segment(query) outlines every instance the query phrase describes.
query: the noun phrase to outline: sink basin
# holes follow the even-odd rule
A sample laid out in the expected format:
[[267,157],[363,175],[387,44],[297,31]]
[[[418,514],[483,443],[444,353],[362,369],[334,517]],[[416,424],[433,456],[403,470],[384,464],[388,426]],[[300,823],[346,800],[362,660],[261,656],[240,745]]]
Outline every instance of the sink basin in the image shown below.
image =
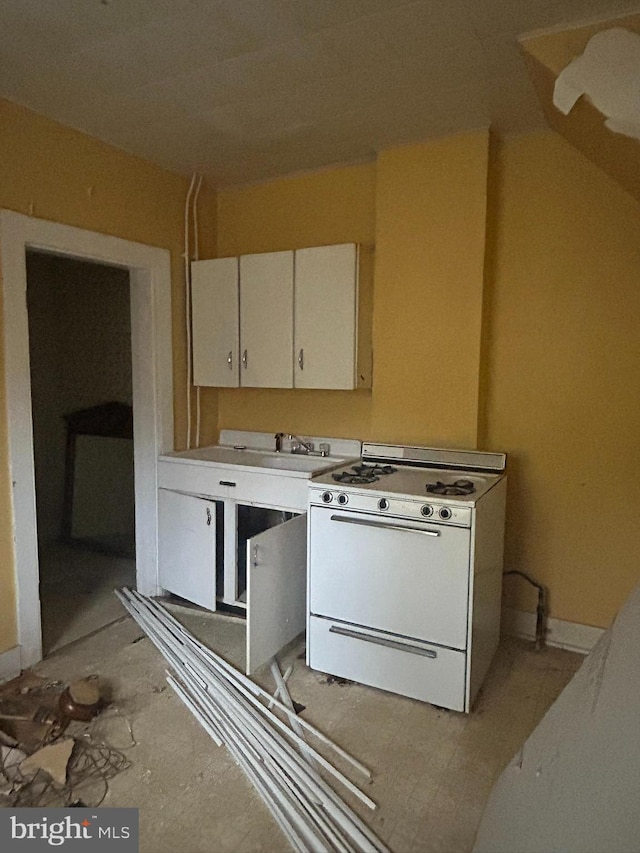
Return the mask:
[[174,458],[178,458],[204,462],[260,468],[289,472],[303,476],[307,476],[336,467],[344,462],[343,457],[331,457],[309,456],[302,454],[278,453],[274,451],[247,448],[243,449],[217,445],[171,454]]
[[313,472],[319,471],[340,464],[342,460],[328,457],[323,457],[287,454],[272,454],[261,456],[259,464],[263,467],[275,469],[294,471]]

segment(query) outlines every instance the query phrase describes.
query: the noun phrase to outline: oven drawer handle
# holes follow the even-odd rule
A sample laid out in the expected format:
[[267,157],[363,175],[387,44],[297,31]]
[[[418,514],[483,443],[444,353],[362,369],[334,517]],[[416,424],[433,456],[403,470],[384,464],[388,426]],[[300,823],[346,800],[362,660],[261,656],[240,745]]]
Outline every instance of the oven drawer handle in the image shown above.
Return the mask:
[[397,641],[368,635],[355,631],[337,626],[331,626],[329,632],[375,644],[426,657],[433,659],[437,658],[437,652],[431,649],[421,648]]
[[422,529],[406,526],[398,524],[374,522],[361,519],[349,518],[344,516],[332,515],[330,520],[344,523],[358,525],[382,529],[394,530],[436,537],[440,536],[440,531],[436,530]]

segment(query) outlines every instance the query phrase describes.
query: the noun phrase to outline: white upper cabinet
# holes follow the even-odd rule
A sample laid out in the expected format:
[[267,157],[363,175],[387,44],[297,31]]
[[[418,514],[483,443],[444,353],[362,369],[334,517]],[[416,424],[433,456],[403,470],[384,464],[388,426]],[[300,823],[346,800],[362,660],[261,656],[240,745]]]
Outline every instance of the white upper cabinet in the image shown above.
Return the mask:
[[195,386],[237,387],[239,383],[239,292],[238,288],[239,258],[222,258],[195,262],[191,265],[193,380]]
[[247,255],[192,263],[192,295],[194,384],[222,387],[242,387],[332,389],[347,390],[371,386],[372,251],[352,243],[288,251]]
[[241,353],[240,386],[251,387],[291,388],[293,384],[292,352],[293,348],[293,313],[294,255],[292,251],[246,255],[240,256],[240,347]]
[[[295,254],[294,329],[295,354],[294,369],[294,384],[295,388],[338,389],[351,389],[370,386],[370,366],[359,362],[359,351],[362,347],[366,323],[358,324],[360,303],[364,301],[359,285],[360,261],[359,246],[350,243],[297,250]],[[359,340],[359,325],[362,325],[362,335]]]

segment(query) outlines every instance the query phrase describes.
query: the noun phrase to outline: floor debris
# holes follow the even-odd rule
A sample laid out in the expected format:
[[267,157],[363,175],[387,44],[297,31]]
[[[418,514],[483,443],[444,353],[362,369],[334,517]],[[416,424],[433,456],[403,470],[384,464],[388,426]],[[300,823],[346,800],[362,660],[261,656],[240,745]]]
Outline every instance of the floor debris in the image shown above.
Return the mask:
[[63,807],[78,801],[89,807],[99,806],[108,792],[108,780],[131,765],[124,754],[108,740],[115,730],[112,724],[114,713],[119,717],[116,725],[124,749],[136,745],[130,723],[117,709],[102,703],[100,682],[97,676],[90,676],[71,683],[41,679],[28,671],[0,688],[0,807]]
[[[310,743],[312,737],[370,780],[370,771],[284,704],[198,641],[166,610],[155,601],[127,588],[116,593],[121,602],[169,663],[175,674],[168,674],[167,681],[218,746],[224,744],[254,786],[293,849],[302,853],[324,853],[329,849],[344,853],[387,853],[388,848],[341,798],[326,781],[329,774],[371,809],[376,804]],[[294,721],[307,734],[307,742],[288,725]],[[282,694],[284,682],[281,674],[273,670]],[[271,701],[283,719],[267,707]],[[322,774],[313,767],[316,763],[322,767]],[[294,745],[303,751],[304,757],[297,752]]]
[[23,760],[20,766],[20,771],[25,778],[36,774],[41,770],[47,773],[58,786],[63,787],[67,780],[67,767],[74,745],[74,740],[70,738],[61,740],[41,748]]

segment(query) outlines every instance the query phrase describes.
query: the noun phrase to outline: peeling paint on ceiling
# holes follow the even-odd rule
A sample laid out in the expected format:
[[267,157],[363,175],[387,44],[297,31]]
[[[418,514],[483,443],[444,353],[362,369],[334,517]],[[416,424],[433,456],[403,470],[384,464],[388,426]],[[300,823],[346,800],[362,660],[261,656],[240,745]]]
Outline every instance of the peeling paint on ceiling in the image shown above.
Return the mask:
[[581,96],[587,96],[595,108],[606,117],[605,126],[614,132],[640,140],[640,34],[617,27],[599,32],[590,39],[581,55],[568,64],[556,79],[552,103],[566,116]]

